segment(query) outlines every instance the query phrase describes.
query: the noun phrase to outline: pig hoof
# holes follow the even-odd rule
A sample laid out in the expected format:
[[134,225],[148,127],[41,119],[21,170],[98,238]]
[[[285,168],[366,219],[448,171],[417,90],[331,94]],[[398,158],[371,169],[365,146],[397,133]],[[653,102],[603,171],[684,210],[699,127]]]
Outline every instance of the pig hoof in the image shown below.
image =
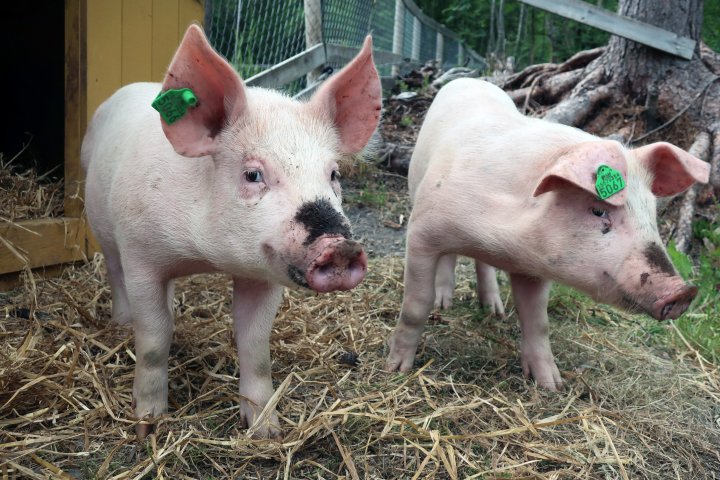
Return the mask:
[[524,363],[523,368],[524,377],[528,378],[532,377],[538,386],[547,390],[555,392],[562,388],[563,384],[563,381],[559,371],[554,361],[545,362]]
[[261,426],[253,426],[253,428],[249,429],[250,437],[255,440],[264,439],[280,440],[282,437],[282,431],[277,422],[277,417],[275,420],[276,423],[270,423],[274,420],[271,419],[265,422],[265,424]]
[[436,290],[436,296],[434,304],[434,308],[441,308],[444,310],[450,309],[454,303],[452,298],[453,294],[453,288],[441,287]]
[[501,317],[505,315],[504,306],[501,298],[499,293],[490,293],[492,294],[480,295],[479,294],[478,298],[481,308],[491,315],[501,316]]
[[135,425],[136,436],[139,441],[142,441],[149,435],[155,432],[155,425],[147,421],[142,421]]

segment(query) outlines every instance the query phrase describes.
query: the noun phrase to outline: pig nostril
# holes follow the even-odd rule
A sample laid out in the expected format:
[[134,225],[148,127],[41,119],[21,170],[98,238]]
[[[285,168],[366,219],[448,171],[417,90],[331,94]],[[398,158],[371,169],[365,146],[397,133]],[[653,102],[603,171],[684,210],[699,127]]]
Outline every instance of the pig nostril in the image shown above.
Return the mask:
[[326,276],[331,274],[334,268],[333,264],[331,263],[327,263],[327,264],[320,266],[319,266],[317,270],[319,274]]
[[663,308],[661,314],[661,319],[666,319],[674,306],[675,306],[675,302],[668,302]]

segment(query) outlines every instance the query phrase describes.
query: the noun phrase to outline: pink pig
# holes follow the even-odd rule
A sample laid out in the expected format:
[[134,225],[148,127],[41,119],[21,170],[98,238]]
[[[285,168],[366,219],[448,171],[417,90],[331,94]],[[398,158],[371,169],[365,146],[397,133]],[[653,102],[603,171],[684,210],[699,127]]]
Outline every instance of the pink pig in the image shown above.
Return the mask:
[[[381,108],[381,85],[372,59],[372,42],[368,36],[358,56],[323,85],[307,104],[270,90],[245,87],[235,70],[211,48],[200,27],[189,27],[162,84],[138,83],[123,87],[97,109],[82,145],[82,164],[87,174],[85,210],[105,256],[113,299],[112,316],[119,323],[134,322],[136,360],[132,405],[140,422],[135,430],[141,439],[152,430],[151,420],[168,409],[168,355],[175,323],[172,308],[173,278],[201,272],[227,272],[233,276],[233,313],[240,372],[241,413],[244,422],[252,427],[273,393],[269,341],[273,321],[285,286],[304,286],[320,292],[352,289],[363,279],[367,261],[362,246],[351,239],[351,228],[341,209],[341,190],[338,181],[338,164],[363,149],[377,125]],[[150,105],[161,90],[191,88],[198,103],[170,125]],[[279,436],[278,416],[273,410],[266,421],[253,426],[256,437]]]
[[[447,84],[435,98],[421,129],[409,169],[409,188],[414,207],[408,224],[404,298],[398,324],[391,338],[387,369],[408,371],[412,366],[425,321],[433,305],[446,308],[451,306],[456,254],[475,258],[478,300],[493,313],[504,314],[494,268],[508,272],[521,327],[521,360],[524,374],[552,391],[563,384],[549,344],[547,305],[552,280],[567,284],[601,301],[633,311],[643,311],[658,319],[676,318],[686,310],[697,291],[678,276],[663,247],[656,225],[656,196],[676,195],[696,182],[707,182],[710,166],[669,143],[658,143],[630,150],[615,141],[604,140],[574,128],[520,115],[511,99],[498,87],[476,79],[460,79]],[[596,174],[601,164],[620,171],[627,187],[602,201],[596,192]]]

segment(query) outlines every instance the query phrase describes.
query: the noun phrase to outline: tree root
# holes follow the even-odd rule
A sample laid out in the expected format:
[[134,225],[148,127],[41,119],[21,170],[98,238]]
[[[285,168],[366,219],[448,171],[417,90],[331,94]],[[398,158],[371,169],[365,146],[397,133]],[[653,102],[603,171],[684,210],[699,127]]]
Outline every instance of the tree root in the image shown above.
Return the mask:
[[[686,253],[689,251],[692,239],[692,220],[694,216],[697,195],[699,189],[697,184],[686,191],[683,197],[677,220],[677,227],[673,237],[677,251]],[[707,162],[710,151],[711,137],[709,132],[703,131],[698,134],[688,152],[702,160]],[[720,158],[720,145],[716,141],[715,146],[715,151]],[[716,131],[714,136],[716,140],[720,140],[720,131]]]
[[597,88],[574,95],[560,102],[554,107],[546,112],[544,119],[554,122],[572,126],[581,126],[585,121],[595,110],[598,105],[610,99],[613,95],[613,84],[597,86]]

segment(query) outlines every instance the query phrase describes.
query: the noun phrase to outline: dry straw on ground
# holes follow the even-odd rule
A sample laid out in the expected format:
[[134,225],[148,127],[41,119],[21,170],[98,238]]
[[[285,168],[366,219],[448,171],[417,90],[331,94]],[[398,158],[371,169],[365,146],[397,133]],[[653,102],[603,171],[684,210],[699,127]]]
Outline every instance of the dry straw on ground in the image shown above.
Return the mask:
[[63,190],[64,184],[62,180],[53,180],[49,178],[52,172],[39,176],[34,168],[24,168],[16,164],[17,156],[7,159],[0,152],[0,220],[12,222],[29,219],[60,216],[63,210]]
[[[0,475],[4,478],[371,478],[547,478],[716,478],[720,469],[720,372],[689,350],[671,349],[657,340],[657,323],[592,304],[562,288],[551,303],[554,350],[568,385],[561,393],[547,393],[522,379],[518,358],[516,316],[500,321],[477,313],[471,298],[470,264],[461,265],[458,306],[447,314],[431,317],[415,370],[411,375],[387,374],[382,369],[386,339],[397,316],[401,294],[401,258],[373,259],[367,280],[352,292],[324,295],[288,291],[275,323],[271,344],[277,404],[285,436],[280,442],[249,439],[238,423],[237,360],[233,347],[229,303],[231,286],[224,276],[200,276],[180,281],[176,293],[177,324],[170,360],[170,410],[146,444],[135,440],[130,408],[133,368],[133,340],[130,330],[108,322],[110,297],[101,259],[66,269],[61,278],[35,281],[27,274],[22,288],[0,295]],[[353,352],[359,355],[359,364],[352,367]]]

